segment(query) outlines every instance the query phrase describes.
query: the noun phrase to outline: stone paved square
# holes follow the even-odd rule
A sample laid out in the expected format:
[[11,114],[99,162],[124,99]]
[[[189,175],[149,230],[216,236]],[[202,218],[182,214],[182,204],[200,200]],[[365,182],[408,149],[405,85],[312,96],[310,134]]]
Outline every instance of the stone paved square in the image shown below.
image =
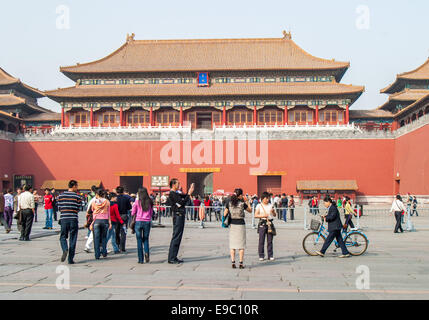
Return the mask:
[[[302,249],[302,239],[308,233],[298,224],[277,222],[278,235],[274,241],[275,261],[259,262],[257,253],[258,237],[249,220],[247,226],[247,246],[245,258],[246,270],[232,269],[229,258],[228,231],[215,222],[207,223],[207,228],[201,230],[196,222],[187,222],[179,256],[186,262],[182,265],[167,265],[167,254],[172,231],[170,218],[164,218],[165,228],[152,228],[150,239],[151,263],[141,265],[137,263],[136,241],[134,235],[128,234],[126,254],[111,255],[96,262],[92,253],[83,252],[86,229],[80,229],[77,247],[76,264],[71,266],[60,263],[61,250],[59,244],[59,237],[54,230],[50,236],[40,228],[44,221],[36,224],[32,242],[20,242],[12,235],[1,235],[0,248],[0,299],[187,299],[191,300],[268,299],[429,299],[429,259],[427,243],[428,229],[396,235],[390,230],[365,230],[370,242],[368,250],[363,256],[344,259],[337,258],[338,254],[329,249],[325,258],[308,256]],[[360,274],[356,273],[356,268],[361,265],[368,266],[370,273],[370,290],[359,290],[356,286],[356,280]],[[70,289],[59,290],[56,286],[57,277],[56,268],[62,265],[70,268]]]

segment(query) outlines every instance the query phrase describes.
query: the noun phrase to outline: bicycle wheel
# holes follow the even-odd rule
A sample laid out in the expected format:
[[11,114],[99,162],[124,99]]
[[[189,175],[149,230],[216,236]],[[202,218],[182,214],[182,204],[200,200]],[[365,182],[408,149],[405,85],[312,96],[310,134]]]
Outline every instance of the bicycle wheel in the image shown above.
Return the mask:
[[351,255],[356,256],[362,255],[367,249],[368,245],[368,241],[366,237],[360,233],[358,232],[353,232],[348,234],[344,240],[346,246]]
[[324,235],[320,235],[320,237],[318,232],[311,232],[305,236],[302,243],[304,251],[309,255],[312,256],[317,256],[316,251],[320,251],[322,248],[324,244],[326,239]]

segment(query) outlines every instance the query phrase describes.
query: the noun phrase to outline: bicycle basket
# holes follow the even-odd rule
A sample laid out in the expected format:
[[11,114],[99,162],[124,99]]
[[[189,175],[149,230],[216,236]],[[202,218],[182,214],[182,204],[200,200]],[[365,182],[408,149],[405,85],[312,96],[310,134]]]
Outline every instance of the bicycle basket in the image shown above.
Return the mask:
[[312,218],[310,225],[310,229],[316,231],[318,231],[320,229],[321,223],[320,221],[313,219]]

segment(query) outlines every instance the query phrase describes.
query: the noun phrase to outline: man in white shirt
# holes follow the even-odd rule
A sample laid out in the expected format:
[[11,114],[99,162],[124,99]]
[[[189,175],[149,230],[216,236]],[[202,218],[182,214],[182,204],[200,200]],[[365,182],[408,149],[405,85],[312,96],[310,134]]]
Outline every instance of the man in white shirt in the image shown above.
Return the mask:
[[34,195],[31,193],[32,187],[28,185],[24,186],[24,191],[19,197],[18,209],[21,213],[21,237],[18,239],[21,241],[30,241],[30,235],[33,222],[34,218],[35,206],[35,202]]
[[396,221],[395,230],[394,228],[394,233],[398,233],[398,230],[400,230],[402,234],[403,230],[402,225],[401,226],[402,215],[406,210],[406,209],[402,201],[402,199],[400,195],[397,195],[394,201],[393,200],[392,206],[390,212],[392,213],[394,212],[395,217]]

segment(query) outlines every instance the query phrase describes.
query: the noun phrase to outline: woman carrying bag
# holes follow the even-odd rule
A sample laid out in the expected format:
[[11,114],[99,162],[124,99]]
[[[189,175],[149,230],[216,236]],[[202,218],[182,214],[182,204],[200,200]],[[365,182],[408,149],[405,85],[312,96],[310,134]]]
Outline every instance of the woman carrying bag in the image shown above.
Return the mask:
[[263,192],[261,198],[261,203],[257,205],[255,212],[255,217],[260,219],[258,226],[259,242],[258,250],[259,256],[259,261],[264,261],[265,257],[264,252],[265,238],[267,238],[267,246],[268,260],[272,261],[274,260],[273,251],[273,238],[276,234],[275,228],[273,222],[274,218],[276,215],[275,211],[272,205],[269,201],[269,195],[267,192]]
[[239,266],[240,269],[244,269],[244,254],[246,243],[245,210],[251,214],[252,210],[247,198],[243,196],[243,190],[238,188],[239,189],[235,189],[234,193],[231,198],[226,204],[224,214],[225,217],[230,217],[230,221],[229,226],[230,226],[229,235],[230,252],[232,264],[232,268],[236,269],[235,260],[235,256],[236,250],[238,250],[240,259]]

